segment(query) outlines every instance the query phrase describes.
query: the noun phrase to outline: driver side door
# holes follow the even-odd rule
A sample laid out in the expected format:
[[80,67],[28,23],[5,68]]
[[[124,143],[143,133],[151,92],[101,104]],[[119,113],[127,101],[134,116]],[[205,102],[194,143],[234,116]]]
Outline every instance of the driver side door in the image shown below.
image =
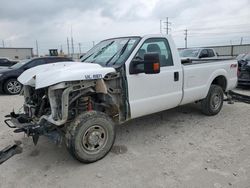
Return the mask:
[[132,74],[128,72],[127,78],[129,99],[131,118],[134,118],[161,111],[172,108],[176,106],[180,103],[182,96],[182,72],[181,67],[175,65],[173,61],[171,50],[168,42],[166,38],[150,38],[145,40],[130,63],[130,67],[134,60],[143,60],[144,53],[159,53],[160,61],[160,73],[156,74],[146,74],[144,73]]

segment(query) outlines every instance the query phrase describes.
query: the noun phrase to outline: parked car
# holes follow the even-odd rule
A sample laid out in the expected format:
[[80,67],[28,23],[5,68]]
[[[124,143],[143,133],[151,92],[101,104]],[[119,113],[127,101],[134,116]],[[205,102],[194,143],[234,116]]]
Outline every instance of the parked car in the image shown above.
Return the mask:
[[8,126],[16,128],[15,132],[23,132],[32,137],[35,144],[37,143],[39,136],[45,135],[57,142],[64,140],[69,151],[78,161],[89,163],[102,159],[111,149],[115,139],[115,125],[121,124],[129,120],[172,108],[189,103],[199,102],[203,113],[210,116],[218,114],[223,106],[223,96],[237,85],[237,60],[231,60],[211,61],[206,63],[182,64],[174,43],[170,36],[154,35],[138,37],[126,37],[107,39],[98,44],[82,57],[82,63],[73,63],[68,62],[36,67],[24,72],[18,79],[24,86],[24,114],[16,114],[12,112],[5,121]]
[[238,77],[238,85],[241,86],[250,86],[250,53],[246,54],[241,54],[236,58],[238,61],[238,68],[239,72]]
[[182,60],[187,59],[216,59],[218,58],[217,54],[213,48],[187,48],[189,49],[184,49],[179,51],[180,56]]
[[10,67],[6,68],[0,69],[0,92],[7,94],[13,95],[15,94],[19,94],[22,88],[22,85],[18,82],[17,78],[26,70],[36,66],[46,64],[58,62],[67,61],[72,61],[71,59],[63,57],[42,57],[40,58],[35,58],[31,59],[23,60],[16,64]]
[[3,68],[12,66],[13,65],[17,63],[19,61],[14,61],[9,59],[9,58],[4,57],[0,57],[0,68],[2,68],[3,66]]

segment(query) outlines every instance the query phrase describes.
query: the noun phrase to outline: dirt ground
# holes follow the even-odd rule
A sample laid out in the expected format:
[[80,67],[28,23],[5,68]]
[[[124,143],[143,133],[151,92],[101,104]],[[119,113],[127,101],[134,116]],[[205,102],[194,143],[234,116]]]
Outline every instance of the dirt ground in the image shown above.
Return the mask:
[[[230,105],[225,102],[222,111],[216,116],[212,117],[208,117],[201,114],[198,105],[192,104],[148,116],[131,121],[117,128],[117,136],[116,141],[112,150],[105,158],[97,162],[88,165],[79,163],[70,156],[63,145],[57,146],[46,138],[41,138],[37,146],[33,145],[31,138],[27,138],[22,134],[14,134],[12,130],[5,126],[3,122],[5,115],[14,109],[18,110],[22,104],[23,100],[22,96],[8,96],[0,95],[0,148],[3,148],[15,140],[21,140],[23,143],[23,153],[15,156],[0,166],[0,187],[22,187],[26,188],[31,187],[92,187],[127,187],[139,187],[147,188],[164,187],[168,188],[175,187],[195,187],[210,188],[231,187],[250,188],[250,104],[238,103]],[[246,94],[250,95],[250,90],[239,90]]]

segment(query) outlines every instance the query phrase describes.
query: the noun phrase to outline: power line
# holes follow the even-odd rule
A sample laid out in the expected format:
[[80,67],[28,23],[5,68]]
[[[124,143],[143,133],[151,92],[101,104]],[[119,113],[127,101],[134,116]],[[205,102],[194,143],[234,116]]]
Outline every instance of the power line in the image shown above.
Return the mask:
[[[234,25],[230,24],[232,25],[220,25],[220,27],[216,26],[204,27],[190,27],[189,25],[189,30],[192,31],[203,31],[212,30],[225,29],[223,30],[227,29],[234,30],[240,29],[240,30],[244,29],[247,30],[245,29],[249,30],[250,29],[249,25],[250,27],[250,24],[238,24]],[[178,29],[178,30],[173,31],[175,32],[181,32],[184,30],[182,29]]]

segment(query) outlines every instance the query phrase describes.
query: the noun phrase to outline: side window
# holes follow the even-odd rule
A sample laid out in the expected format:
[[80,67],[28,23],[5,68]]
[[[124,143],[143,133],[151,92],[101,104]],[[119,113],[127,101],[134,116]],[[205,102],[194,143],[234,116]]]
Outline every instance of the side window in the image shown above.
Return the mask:
[[208,55],[208,51],[205,49],[203,49],[200,54],[200,58],[205,58],[210,57]]
[[213,50],[212,49],[208,49],[208,57],[214,57],[215,55]]
[[173,66],[173,61],[171,51],[167,40],[163,38],[154,38],[150,39],[147,39],[138,51],[135,57],[135,59],[138,59],[143,60],[144,58],[144,54],[147,53],[158,53],[160,58],[160,63],[161,67],[168,66]]
[[36,59],[38,60],[34,60],[27,65],[26,68],[28,68],[28,69],[33,67],[45,64],[45,63],[44,59]]

